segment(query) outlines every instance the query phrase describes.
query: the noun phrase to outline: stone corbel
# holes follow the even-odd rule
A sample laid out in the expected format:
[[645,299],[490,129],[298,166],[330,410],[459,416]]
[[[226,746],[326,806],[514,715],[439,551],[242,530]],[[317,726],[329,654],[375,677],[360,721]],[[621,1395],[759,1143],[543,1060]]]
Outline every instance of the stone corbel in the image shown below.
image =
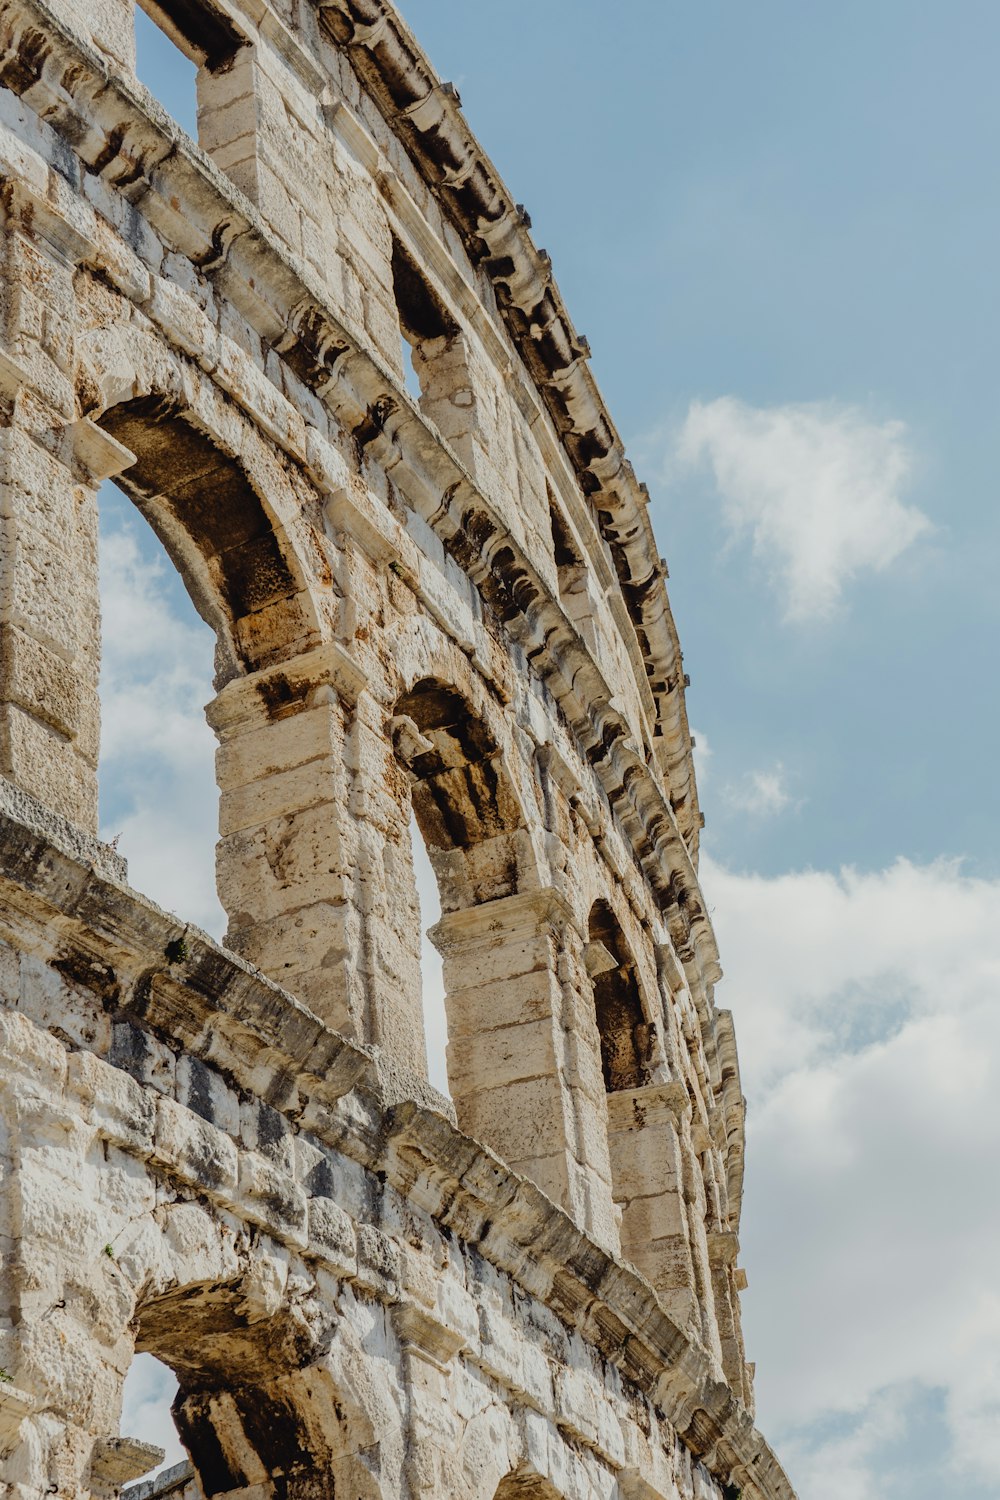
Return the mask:
[[136,455],[87,416],[71,425],[68,430],[71,438],[74,458],[98,483],[110,479],[132,466],[136,461]]
[[540,765],[571,803],[581,796],[582,790],[579,779],[571,767],[553,743],[547,742],[536,749],[536,757]]
[[97,1491],[116,1492],[127,1482],[139,1478],[164,1460],[164,1449],[132,1438],[118,1436],[97,1439],[93,1446],[90,1469],[91,1484]]
[[654,949],[659,975],[668,988],[671,995],[676,995],[685,985],[685,973],[670,943],[660,943],[655,945]]
[[601,941],[595,940],[586,944],[583,955],[588,975],[592,979],[619,967],[619,961]]
[[737,1234],[732,1231],[712,1231],[707,1234],[708,1253],[710,1265],[715,1268],[727,1267],[734,1264],[739,1254],[739,1240]]
[[392,1314],[393,1325],[403,1352],[417,1357],[443,1374],[449,1374],[453,1357],[466,1345],[463,1337],[431,1315],[427,1310],[412,1303],[396,1305]]
[[413,719],[406,715],[396,715],[387,721],[386,728],[396,756],[407,770],[411,769],[415,761],[424,755],[433,752],[435,748],[433,742],[423,735]]

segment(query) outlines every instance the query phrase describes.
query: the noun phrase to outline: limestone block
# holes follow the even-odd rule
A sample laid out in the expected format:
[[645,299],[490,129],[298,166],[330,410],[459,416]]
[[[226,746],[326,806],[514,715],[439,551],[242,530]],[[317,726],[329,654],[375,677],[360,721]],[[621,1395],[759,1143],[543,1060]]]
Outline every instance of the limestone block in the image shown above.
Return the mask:
[[357,1259],[355,1251],[354,1227],[350,1216],[330,1198],[314,1197],[308,1200],[308,1246],[310,1254],[320,1256],[337,1274],[353,1278],[357,1273]]
[[481,1089],[503,1087],[518,1080],[552,1076],[557,1066],[557,1054],[551,1016],[541,1020],[518,1025],[503,1025],[480,1034],[455,1037],[448,1042],[448,1071],[453,1090],[462,1096]]
[[198,1057],[183,1053],[178,1057],[173,1077],[173,1091],[177,1102],[229,1135],[238,1135],[240,1110],[237,1096],[225,1085],[217,1072]]
[[567,1132],[564,1098],[556,1080],[546,1077],[513,1082],[502,1088],[488,1089],[478,1088],[471,1094],[458,1096],[455,1101],[460,1124],[465,1131],[488,1144],[507,1160],[515,1162],[544,1156],[548,1147],[565,1139]]
[[108,1062],[115,1068],[124,1071],[140,1085],[147,1085],[160,1093],[173,1096],[175,1092],[177,1057],[173,1050],[157,1040],[147,1031],[128,1021],[114,1021]]
[[233,1141],[221,1131],[171,1099],[160,1096],[156,1102],[157,1115],[154,1136],[154,1158],[186,1180],[195,1182],[216,1193],[231,1195],[236,1189],[238,1176],[237,1151]]
[[122,1146],[141,1160],[151,1154],[156,1116],[155,1098],[119,1068],[111,1068],[87,1052],[76,1052],[70,1055],[67,1083],[78,1099],[86,1118],[94,1124],[101,1137],[116,1146]]
[[307,1198],[305,1194],[292,1177],[280,1171],[256,1152],[244,1151],[239,1155],[239,1206],[245,1217],[263,1226],[286,1242],[303,1247],[306,1243]]

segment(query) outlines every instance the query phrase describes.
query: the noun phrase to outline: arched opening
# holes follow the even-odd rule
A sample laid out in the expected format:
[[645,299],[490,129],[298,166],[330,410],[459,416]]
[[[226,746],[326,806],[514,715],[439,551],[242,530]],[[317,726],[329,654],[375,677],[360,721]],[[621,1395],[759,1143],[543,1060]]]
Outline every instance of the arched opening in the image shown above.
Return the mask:
[[554,560],[556,565],[559,596],[564,611],[574,623],[589,645],[593,648],[593,604],[588,587],[589,571],[581,551],[550,489],[549,491],[549,514]]
[[438,882],[442,912],[451,912],[513,894],[519,888],[519,832],[523,826],[522,812],[495,739],[461,694],[436,679],[424,679],[400,698],[390,727],[394,751],[409,776],[413,811]]
[[255,670],[302,650],[313,637],[300,577],[267,509],[240,461],[224,451],[194,417],[168,398],[153,393],[116,405],[102,415],[98,424],[136,457],[115,481],[149,522],[183,578],[196,610],[215,632],[217,640],[217,681],[219,685],[242,672]]
[[[273,954],[288,927],[285,911],[302,907],[294,879],[262,894],[271,948],[253,948],[262,919],[248,897],[257,846],[245,820],[228,818],[236,837],[215,845],[221,817],[215,767],[225,797],[238,801],[245,783],[280,773],[277,744],[255,762],[231,743],[300,711],[305,703],[299,681],[283,671],[285,661],[306,657],[319,638],[314,609],[297,557],[272,508],[275,497],[298,505],[304,482],[284,468],[267,504],[251,474],[268,473],[269,453],[249,427],[242,435],[239,459],[220,446],[203,419],[170,398],[151,394],[110,406],[98,421],[133,460],[101,494],[105,637],[103,672],[105,728],[101,775],[103,832],[110,841],[120,835],[134,885],[231,944],[266,969],[276,970]],[[246,676],[260,686],[249,694],[233,726],[211,722],[224,746],[219,758],[203,712],[220,701],[213,694]],[[215,890],[218,869],[219,891],[230,918],[228,928]],[[234,930],[233,912],[242,916],[248,934]],[[133,360],[154,356],[140,346]]]
[[438,951],[426,939],[431,917],[450,916],[514,895],[519,889],[524,832],[521,810],[497,741],[463,696],[447,684],[428,677],[400,697],[388,729],[397,762],[403,767],[409,787],[411,812],[410,839],[420,912],[422,998],[430,1080],[457,1099],[466,1069],[455,1058],[468,1052],[467,1017],[459,1000],[467,984],[468,967],[450,956],[442,966]]
[[[269,1313],[264,1310],[261,1286],[270,1285],[251,1270],[243,1277],[184,1284],[152,1298],[139,1309],[136,1341],[137,1359],[155,1350],[157,1372],[168,1366],[173,1380],[172,1420],[205,1500],[234,1491],[252,1490],[262,1500],[313,1500],[319,1474],[331,1493],[343,1491],[360,1500],[378,1500],[379,1429],[399,1422],[389,1400],[354,1381],[349,1373],[358,1354],[336,1322],[327,1325],[317,1304],[298,1306],[301,1295]],[[171,1382],[158,1376],[162,1390]]]
[[103,644],[100,681],[101,735],[98,775],[101,835],[128,860],[130,882],[168,910],[175,910],[220,939],[227,923],[216,893],[214,873],[218,799],[214,768],[215,741],[202,710],[212,696],[215,635],[195,610],[182,581],[131,501],[113,484],[105,484],[99,496],[99,554]]
[[181,1443],[173,1417],[171,1407],[177,1391],[177,1380],[169,1368],[149,1353],[137,1353],[134,1358],[125,1379],[122,1401],[121,1430],[123,1436],[162,1448],[164,1455],[162,1462],[141,1477],[149,1478],[187,1459],[187,1454]]
[[649,1082],[649,1058],[654,1029],[645,1019],[634,962],[608,903],[598,900],[591,909],[586,960],[592,984],[604,1082],[608,1093],[640,1088]]

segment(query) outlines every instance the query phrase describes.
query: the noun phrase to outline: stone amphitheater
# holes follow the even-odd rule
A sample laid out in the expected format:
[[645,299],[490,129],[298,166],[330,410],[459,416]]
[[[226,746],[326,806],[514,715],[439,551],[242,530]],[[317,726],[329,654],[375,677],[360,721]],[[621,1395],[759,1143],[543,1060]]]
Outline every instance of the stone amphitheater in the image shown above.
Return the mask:
[[[10,1497],[107,1500],[156,1464],[158,1452],[120,1427],[123,1381],[137,1350],[151,1352],[177,1375],[174,1420],[191,1460],[133,1492],[235,1500],[517,1500],[792,1500],[790,1483],[758,1430],[739,1317],[744,1111],[731,1016],[713,1003],[721,968],[697,873],[700,823],[679,649],[642,484],[636,480],[531,225],[465,123],[460,103],[388,0],[166,0],[143,8],[197,68],[197,144],[136,79],[132,0],[0,0],[0,175],[4,266],[0,342],[0,1054],[0,1286],[0,1474]],[[217,885],[230,922],[224,948],[129,888],[124,860],[97,837],[100,633],[96,493],[112,475],[154,529],[216,639]],[[451,1100],[427,1083],[411,820],[415,817],[439,884]]]

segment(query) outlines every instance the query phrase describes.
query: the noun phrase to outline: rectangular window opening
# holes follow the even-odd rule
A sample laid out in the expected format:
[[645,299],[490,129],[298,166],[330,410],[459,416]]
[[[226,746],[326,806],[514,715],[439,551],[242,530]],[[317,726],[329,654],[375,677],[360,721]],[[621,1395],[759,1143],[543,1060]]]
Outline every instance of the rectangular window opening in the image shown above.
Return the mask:
[[196,0],[163,0],[162,4],[142,0],[135,8],[136,73],[139,80],[192,139],[198,138],[197,78],[202,67],[213,73],[229,67],[244,40],[229,20],[211,7]]

